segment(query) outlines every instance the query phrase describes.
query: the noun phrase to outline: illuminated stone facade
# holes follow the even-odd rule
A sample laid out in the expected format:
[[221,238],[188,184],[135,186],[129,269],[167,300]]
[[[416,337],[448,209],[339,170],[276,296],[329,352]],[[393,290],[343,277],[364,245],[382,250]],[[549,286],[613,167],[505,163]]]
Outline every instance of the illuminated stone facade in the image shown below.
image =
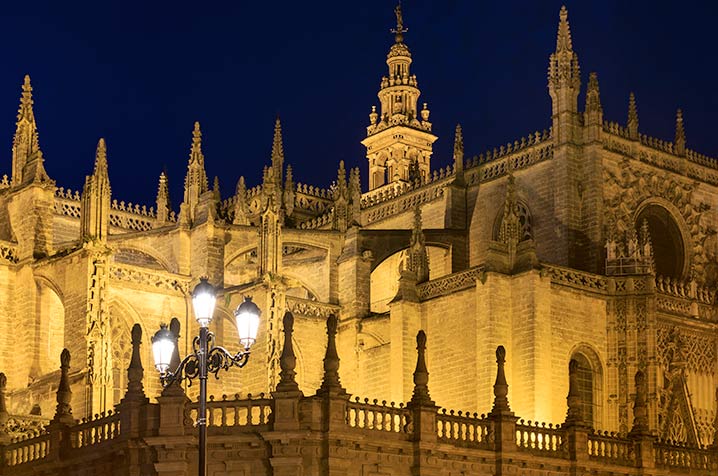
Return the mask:
[[[561,10],[555,52],[549,58],[548,88],[552,101],[552,126],[472,158],[464,156],[462,130],[457,125],[452,166],[431,169],[433,136],[427,105],[421,107],[400,11],[377,107],[371,108],[366,140],[370,190],[362,192],[359,168],[347,171],[340,162],[336,181],[327,189],[295,182],[283,152],[281,124],[275,125],[270,164],[265,167],[262,184],[250,188],[241,177],[234,194],[224,200],[205,174],[201,127],[195,123],[181,209],[171,211],[165,174],[160,175],[156,204],[150,208],[113,199],[108,174],[112,156],[102,139],[82,193],[61,188],[46,174],[34,116],[30,79],[25,77],[13,149],[12,175],[0,184],[0,365],[7,379],[1,416],[10,435],[33,433],[56,416],[48,430],[29,442],[15,442],[2,452],[11,475],[53,464],[70,457],[74,471],[100,453],[82,450],[97,443],[140,459],[126,474],[183,474],[191,468],[192,436],[183,396],[162,396],[156,373],[147,371],[139,382],[128,376],[134,333],[150,334],[175,315],[181,323],[180,350],[184,355],[196,330],[187,294],[202,275],[224,289],[212,328],[221,344],[238,350],[231,312],[248,293],[263,311],[262,326],[249,366],[210,383],[220,421],[211,446],[224,466],[213,474],[264,474],[357,474],[429,474],[493,474],[507,457],[529,474],[560,474],[579,465],[601,473],[634,474],[640,464],[650,474],[716,469],[714,453],[696,449],[715,442],[718,375],[716,285],[718,281],[718,161],[687,148],[681,111],[677,113],[675,141],[665,142],[640,133],[636,100],[631,94],[626,127],[603,119],[597,75],[589,75],[582,113],[577,106],[581,85],[578,57],[573,49],[566,10]],[[337,342],[342,388],[354,396],[397,402],[394,407],[347,401],[342,389],[326,389],[324,324],[330,315],[338,316]],[[297,389],[254,401],[246,396],[280,389],[285,310],[293,313]],[[518,424],[507,409],[497,408],[491,390],[496,377],[494,348],[506,347],[510,410],[526,420],[565,424],[560,428]],[[397,405],[417,398],[415,337],[420,330],[429,335],[426,357],[432,390],[407,410]],[[72,394],[58,390],[57,360],[64,347],[72,354],[72,368],[61,373]],[[432,401],[442,408],[481,413],[496,409],[489,417],[437,413]],[[240,410],[256,406],[263,421],[236,420]],[[134,348],[146,369],[152,366],[148,345]],[[30,346],[32,360],[13,351],[17,339]],[[76,418],[91,418],[77,425],[60,408],[69,407]],[[144,453],[129,443],[142,440],[154,450]],[[614,436],[592,433],[587,428],[616,432]],[[569,396],[569,361],[574,383]]]

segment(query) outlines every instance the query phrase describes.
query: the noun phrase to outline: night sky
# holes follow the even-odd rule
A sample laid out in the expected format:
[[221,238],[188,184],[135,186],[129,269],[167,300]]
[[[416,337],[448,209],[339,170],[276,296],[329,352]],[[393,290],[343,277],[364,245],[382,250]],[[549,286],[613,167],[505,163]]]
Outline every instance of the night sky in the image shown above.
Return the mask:
[[[0,174],[10,174],[12,139],[23,74],[31,74],[34,89],[35,111],[48,173],[60,186],[81,189],[85,175],[91,172],[98,137],[106,137],[113,198],[154,205],[158,174],[167,167],[175,210],[180,202],[194,120],[201,121],[208,176],[219,175],[223,199],[233,194],[238,177],[244,174],[250,187],[260,182],[262,166],[269,162],[274,120],[278,113],[282,119],[286,162],[293,165],[295,181],[327,187],[334,178],[339,160],[360,167],[365,190],[367,171],[362,140],[382,74],[386,74],[385,56],[394,38],[388,31],[395,25],[392,0],[285,2],[190,2],[179,0],[171,2],[4,2],[0,25],[3,66],[0,76]],[[550,101],[546,87],[547,58],[554,48],[560,1],[404,1],[405,41],[412,51],[422,102],[428,102],[436,135],[432,167],[450,164],[454,126],[462,123],[468,157],[550,126]],[[718,156],[718,136],[715,123],[718,102],[715,18],[718,8],[709,2],[605,1],[567,1],[573,41],[581,65],[583,93],[590,70],[598,73],[605,118],[625,124],[628,92],[636,94],[642,133],[673,141],[676,108],[683,107],[689,147],[711,156]]]

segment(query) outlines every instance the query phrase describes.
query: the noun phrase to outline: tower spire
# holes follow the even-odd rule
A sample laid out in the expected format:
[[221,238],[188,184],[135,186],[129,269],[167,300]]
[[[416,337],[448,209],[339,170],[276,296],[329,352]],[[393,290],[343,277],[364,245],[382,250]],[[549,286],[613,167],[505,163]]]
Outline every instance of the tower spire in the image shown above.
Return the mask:
[[16,130],[13,142],[12,157],[12,177],[11,182],[13,186],[37,182],[51,182],[44,168],[44,160],[39,144],[37,127],[33,107],[32,87],[29,75],[25,74],[17,117]]
[[410,182],[409,170],[413,162],[419,163],[419,175],[425,178],[429,176],[432,144],[438,138],[431,133],[432,125],[429,121],[429,110],[426,104],[420,112],[417,107],[420,92],[416,77],[410,71],[412,56],[408,47],[403,40],[405,31],[403,14],[400,3],[395,9],[396,21],[396,29],[391,30],[395,35],[395,42],[391,46],[387,55],[388,75],[382,78],[379,92],[380,110],[373,106],[369,117],[370,123],[367,127],[367,138],[361,142],[367,149],[367,158],[369,162],[369,189],[372,190],[392,182]]
[[629,97],[628,115],[627,124],[628,134],[630,139],[634,140],[638,140],[638,130],[639,124],[637,108],[634,92],[630,92]]

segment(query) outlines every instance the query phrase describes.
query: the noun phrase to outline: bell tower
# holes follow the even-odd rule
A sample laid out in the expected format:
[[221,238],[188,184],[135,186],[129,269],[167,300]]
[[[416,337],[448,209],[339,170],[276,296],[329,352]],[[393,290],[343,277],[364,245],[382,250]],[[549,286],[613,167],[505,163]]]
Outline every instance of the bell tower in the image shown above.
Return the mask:
[[417,170],[421,178],[428,178],[430,171],[430,159],[432,152],[432,146],[437,137],[431,133],[432,125],[429,121],[429,110],[425,102],[420,112],[417,106],[420,93],[415,75],[409,74],[412,61],[410,50],[403,41],[405,30],[400,4],[395,9],[397,28],[391,31],[395,34],[395,42],[391,47],[387,56],[388,76],[382,78],[379,92],[380,110],[373,106],[369,116],[370,124],[367,128],[367,138],[361,142],[367,149],[367,158],[369,162],[369,191],[390,183],[414,181],[417,177],[410,177],[410,170]]

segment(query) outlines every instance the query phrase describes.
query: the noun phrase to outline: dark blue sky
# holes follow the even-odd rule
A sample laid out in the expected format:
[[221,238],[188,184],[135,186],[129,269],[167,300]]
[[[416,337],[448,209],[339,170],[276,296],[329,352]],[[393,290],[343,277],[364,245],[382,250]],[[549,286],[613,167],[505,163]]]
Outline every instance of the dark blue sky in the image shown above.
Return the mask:
[[[174,205],[180,200],[194,120],[201,121],[208,176],[220,176],[223,198],[232,194],[239,175],[246,175],[250,186],[259,183],[262,166],[269,161],[274,117],[280,113],[284,131],[286,161],[293,165],[295,180],[327,186],[335,176],[339,159],[361,168],[364,185],[367,171],[362,140],[381,77],[386,71],[385,56],[393,39],[388,30],[394,25],[392,0],[288,2],[190,2],[178,0],[171,2],[6,2],[0,24],[3,71],[0,75],[0,173],[10,173],[12,136],[23,74],[30,73],[35,91],[36,113],[47,170],[60,186],[79,188],[91,170],[97,138],[106,137],[113,198],[153,205],[159,172],[167,166]],[[554,48],[560,0],[484,2],[473,0],[423,1],[405,0],[406,41],[414,55],[413,67],[438,137],[432,167],[449,164],[455,123],[462,122],[468,156],[550,126],[550,102],[546,87],[547,58]],[[641,132],[672,141],[676,107],[683,107],[689,147],[710,155],[718,155],[718,136],[714,126],[718,105],[715,17],[718,7],[706,2],[609,1],[568,1],[569,18],[585,84],[589,71],[598,71],[605,118],[625,123],[628,92],[634,90],[637,97]]]

